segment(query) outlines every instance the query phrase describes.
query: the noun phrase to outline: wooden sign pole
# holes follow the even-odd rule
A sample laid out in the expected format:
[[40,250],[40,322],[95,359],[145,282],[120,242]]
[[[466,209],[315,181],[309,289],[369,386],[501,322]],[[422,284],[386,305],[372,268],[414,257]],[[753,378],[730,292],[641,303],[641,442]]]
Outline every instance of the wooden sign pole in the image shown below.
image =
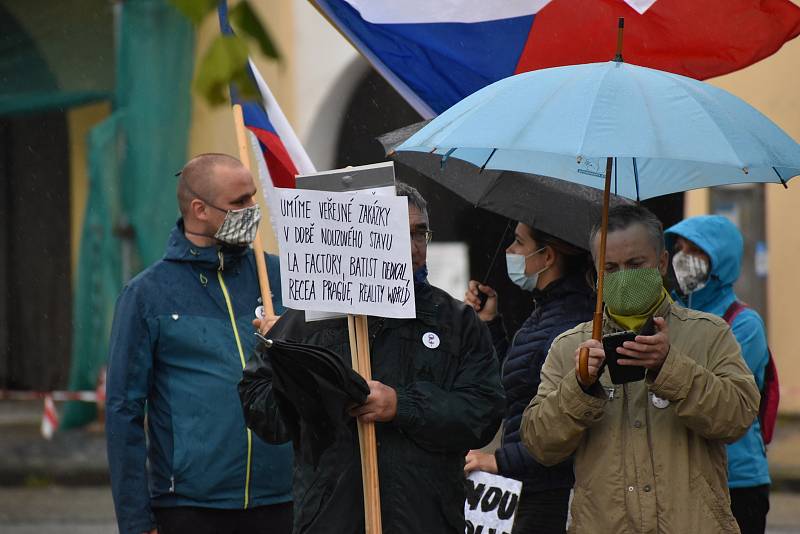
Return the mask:
[[[365,534],[382,534],[379,481],[378,474],[376,436],[374,423],[364,423],[357,421],[359,439],[364,499],[365,527]],[[361,315],[348,315],[348,328],[351,351],[351,357],[353,368],[366,380],[371,380],[371,365],[367,316]]]
[[[258,228],[253,245],[261,298],[265,317],[274,317],[275,313],[273,307],[271,294],[260,228]],[[242,106],[236,103],[233,108],[234,121],[240,160],[245,167],[252,173],[248,140],[243,118]]]

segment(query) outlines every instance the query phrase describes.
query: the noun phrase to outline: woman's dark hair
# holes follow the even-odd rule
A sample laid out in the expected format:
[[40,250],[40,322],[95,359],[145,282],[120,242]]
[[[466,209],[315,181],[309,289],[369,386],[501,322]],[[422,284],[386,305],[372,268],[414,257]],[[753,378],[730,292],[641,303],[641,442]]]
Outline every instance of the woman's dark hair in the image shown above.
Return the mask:
[[532,227],[528,226],[530,235],[537,244],[539,248],[549,246],[558,253],[561,258],[561,265],[564,276],[577,274],[588,275],[592,272],[594,268],[591,256],[588,251],[567,242],[552,235]]

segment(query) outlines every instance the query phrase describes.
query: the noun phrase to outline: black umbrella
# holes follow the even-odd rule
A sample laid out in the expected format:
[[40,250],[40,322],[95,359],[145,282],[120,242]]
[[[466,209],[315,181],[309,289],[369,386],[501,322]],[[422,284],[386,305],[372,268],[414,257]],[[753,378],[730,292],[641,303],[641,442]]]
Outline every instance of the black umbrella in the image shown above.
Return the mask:
[[[601,220],[603,191],[553,178],[518,172],[481,169],[461,159],[446,159],[440,155],[421,152],[393,152],[395,148],[430,121],[422,121],[385,134],[378,138],[389,156],[395,161],[411,168],[444,186],[475,206],[524,223],[587,250],[589,231]],[[611,206],[631,202],[627,199],[611,195]]]
[[[304,461],[316,466],[321,455],[335,440],[337,434],[354,420],[347,412],[352,405],[365,403],[370,390],[365,380],[333,352],[323,347],[286,341],[263,339],[272,369],[272,386],[279,412],[293,441],[296,453],[308,455],[310,450],[310,457],[303,457]],[[299,447],[300,442],[307,442],[308,447]]]

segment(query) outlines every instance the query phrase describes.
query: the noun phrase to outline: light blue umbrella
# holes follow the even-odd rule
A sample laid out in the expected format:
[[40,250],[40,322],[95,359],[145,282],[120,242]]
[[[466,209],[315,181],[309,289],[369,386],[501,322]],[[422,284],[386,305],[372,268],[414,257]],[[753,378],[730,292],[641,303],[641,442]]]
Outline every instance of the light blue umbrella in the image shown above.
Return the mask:
[[607,156],[613,158],[611,192],[638,200],[704,187],[747,182],[785,182],[800,173],[800,146],[768,118],[742,100],[721,89],[690,78],[621,62],[598,63],[545,69],[509,77],[480,90],[451,107],[398,147],[396,151],[433,151],[445,158],[457,158],[488,169],[509,170],[554,177],[603,190]]
[[602,323],[602,290],[608,192],[637,200],[704,187],[747,182],[774,182],[784,184],[800,173],[800,146],[768,118],[740,99],[723,90],[690,78],[618,61],[543,69],[510,77],[483,88],[445,111],[397,148],[397,152],[416,151],[440,154],[443,166],[449,158],[458,158],[481,168],[514,171],[552,177],[604,190],[605,196],[598,279],[598,295],[593,338],[599,339]]

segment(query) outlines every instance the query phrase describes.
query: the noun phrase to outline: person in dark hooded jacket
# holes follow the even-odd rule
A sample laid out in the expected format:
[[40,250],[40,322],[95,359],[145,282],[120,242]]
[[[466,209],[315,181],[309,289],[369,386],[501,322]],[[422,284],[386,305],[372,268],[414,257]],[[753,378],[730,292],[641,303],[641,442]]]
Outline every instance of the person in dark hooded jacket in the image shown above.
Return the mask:
[[[588,252],[520,222],[516,227],[514,241],[506,250],[508,275],[520,288],[532,292],[535,306],[533,312],[516,333],[510,343],[497,309],[497,294],[491,287],[471,281],[464,300],[479,312],[479,317],[489,325],[499,358],[503,361],[502,378],[507,400],[502,443],[493,455],[473,450],[467,456],[466,471],[480,470],[523,481],[523,487],[513,527],[513,534],[544,533],[564,533],[566,525],[570,491],[574,483],[572,460],[547,468],[536,461],[521,442],[519,431],[523,412],[536,393],[540,382],[540,372],[552,342],[558,335],[582,322],[591,320],[594,309],[594,294],[586,278],[592,264]],[[489,296],[482,308],[478,296],[479,290]]]
[[[690,217],[666,230],[665,236],[668,249],[673,251],[673,266],[679,287],[674,296],[687,307],[721,316],[738,300],[733,287],[740,275],[743,252],[743,238],[737,227],[725,217],[717,215]],[[728,468],[728,481],[731,497],[732,510],[743,534],[764,533],[769,506],[769,491],[770,479],[765,447],[757,417],[746,434],[737,441],[727,446]],[[731,327],[747,364],[754,376],[760,390],[764,389],[765,371],[769,357],[764,323],[759,314],[751,308],[746,308],[733,319]]]
[[[463,534],[465,530],[464,506],[466,494],[464,456],[468,450],[486,445],[498,431],[505,403],[498,366],[487,327],[479,320],[473,310],[427,282],[426,251],[431,234],[425,200],[409,185],[396,183],[397,194],[408,198],[416,309],[416,319],[368,318],[372,374],[367,401],[349,412],[363,422],[375,422],[383,534],[403,534],[414,532],[445,534]],[[339,429],[332,445],[323,451],[316,466],[305,458],[312,457],[309,440],[293,442],[296,449],[293,492],[295,500],[294,534],[361,534],[365,532],[359,444],[354,418],[349,425]],[[272,371],[268,354],[262,342],[246,366],[239,390],[246,421],[256,434],[274,444],[291,439],[272,387]],[[307,323],[302,312],[290,310],[266,333],[267,338],[320,345],[332,350],[349,366],[351,361],[347,324],[343,318]]]

